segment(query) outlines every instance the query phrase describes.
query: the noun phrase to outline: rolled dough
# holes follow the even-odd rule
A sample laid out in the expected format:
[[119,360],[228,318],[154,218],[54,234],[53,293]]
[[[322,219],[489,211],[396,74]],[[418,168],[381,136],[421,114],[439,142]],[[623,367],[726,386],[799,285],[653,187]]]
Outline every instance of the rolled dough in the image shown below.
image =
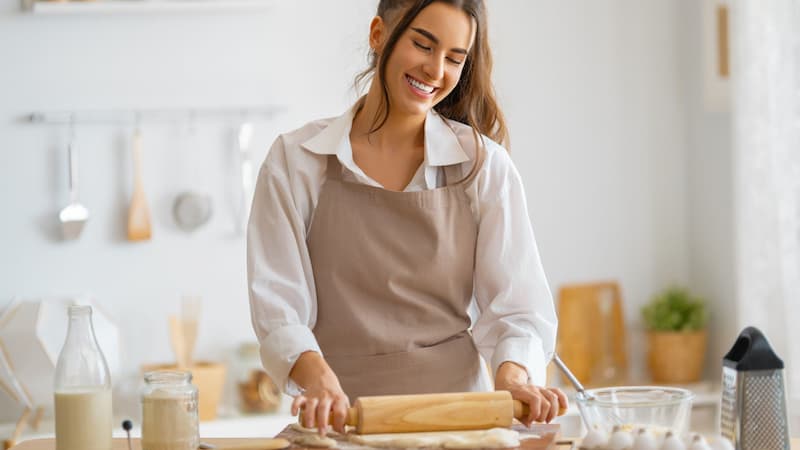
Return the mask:
[[[290,425],[293,430],[303,433],[310,434],[318,434],[318,428],[307,428],[303,426],[299,423],[293,423]],[[334,437],[339,436],[341,434],[331,429],[329,429],[326,434],[328,436],[332,436]]]
[[293,441],[296,444],[300,446],[309,447],[330,448],[336,446],[336,442],[333,438],[319,436],[318,434],[307,433],[294,438]]
[[372,434],[367,435],[349,434],[349,440],[354,443],[372,447],[398,447],[403,448],[432,447],[455,449],[494,448],[519,447],[519,433],[514,430],[502,428],[494,428],[489,430],[431,432],[409,433]]

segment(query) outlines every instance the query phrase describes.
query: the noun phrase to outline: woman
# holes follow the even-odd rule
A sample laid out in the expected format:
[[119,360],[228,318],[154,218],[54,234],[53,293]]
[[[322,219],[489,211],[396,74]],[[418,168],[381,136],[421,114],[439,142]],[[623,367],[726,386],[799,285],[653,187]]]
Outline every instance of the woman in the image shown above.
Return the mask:
[[[316,426],[324,435],[330,417],[334,429],[342,432],[347,406],[358,396],[366,395],[491,390],[492,382],[478,355],[482,354],[492,371],[494,388],[506,390],[532,408],[524,423],[552,420],[568,400],[559,389],[542,387],[546,364],[554,348],[556,317],[527,213],[521,179],[501,142],[506,141],[506,128],[491,87],[491,55],[487,40],[485,5],[482,0],[381,0],[370,28],[371,66],[361,77],[373,75],[368,93],[341,116],[314,122],[277,138],[260,172],[248,230],[248,274],[253,325],[261,345],[262,360],[269,375],[295,397],[291,413],[304,409],[304,426]],[[468,310],[473,295],[479,312],[473,326]]]

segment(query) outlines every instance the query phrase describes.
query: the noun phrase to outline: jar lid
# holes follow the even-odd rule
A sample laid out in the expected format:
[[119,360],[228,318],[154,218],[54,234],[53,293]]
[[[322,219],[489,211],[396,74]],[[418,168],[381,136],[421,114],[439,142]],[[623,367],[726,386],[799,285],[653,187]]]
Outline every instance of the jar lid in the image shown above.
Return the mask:
[[158,370],[146,372],[144,375],[145,382],[149,384],[162,384],[166,385],[183,384],[189,384],[192,380],[192,375],[190,371],[174,370]]

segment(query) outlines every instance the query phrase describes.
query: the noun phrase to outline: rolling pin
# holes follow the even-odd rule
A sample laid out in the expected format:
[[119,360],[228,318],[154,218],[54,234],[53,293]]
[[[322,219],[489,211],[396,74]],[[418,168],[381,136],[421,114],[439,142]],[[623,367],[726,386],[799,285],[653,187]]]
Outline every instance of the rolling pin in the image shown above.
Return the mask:
[[[528,406],[517,400],[513,400],[510,392],[506,391],[378,396],[359,397],[353,407],[348,408],[345,425],[354,426],[358,434],[395,433],[431,431],[474,430],[511,426],[513,418],[524,418],[529,412]],[[563,415],[566,410],[562,409],[557,415]]]

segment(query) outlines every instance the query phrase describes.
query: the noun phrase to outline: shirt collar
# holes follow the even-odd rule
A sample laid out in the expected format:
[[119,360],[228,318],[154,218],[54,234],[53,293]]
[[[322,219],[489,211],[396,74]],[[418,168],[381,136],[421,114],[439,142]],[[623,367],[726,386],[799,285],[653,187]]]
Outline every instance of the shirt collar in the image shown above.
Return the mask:
[[[427,115],[425,122],[425,144],[424,152],[425,164],[429,166],[447,166],[461,163],[471,160],[463,149],[454,131],[442,116],[432,110]],[[360,102],[357,102],[343,114],[333,119],[328,126],[310,139],[300,144],[309,151],[322,155],[330,155],[334,154],[343,162],[348,162],[353,160],[349,136],[354,116]]]

